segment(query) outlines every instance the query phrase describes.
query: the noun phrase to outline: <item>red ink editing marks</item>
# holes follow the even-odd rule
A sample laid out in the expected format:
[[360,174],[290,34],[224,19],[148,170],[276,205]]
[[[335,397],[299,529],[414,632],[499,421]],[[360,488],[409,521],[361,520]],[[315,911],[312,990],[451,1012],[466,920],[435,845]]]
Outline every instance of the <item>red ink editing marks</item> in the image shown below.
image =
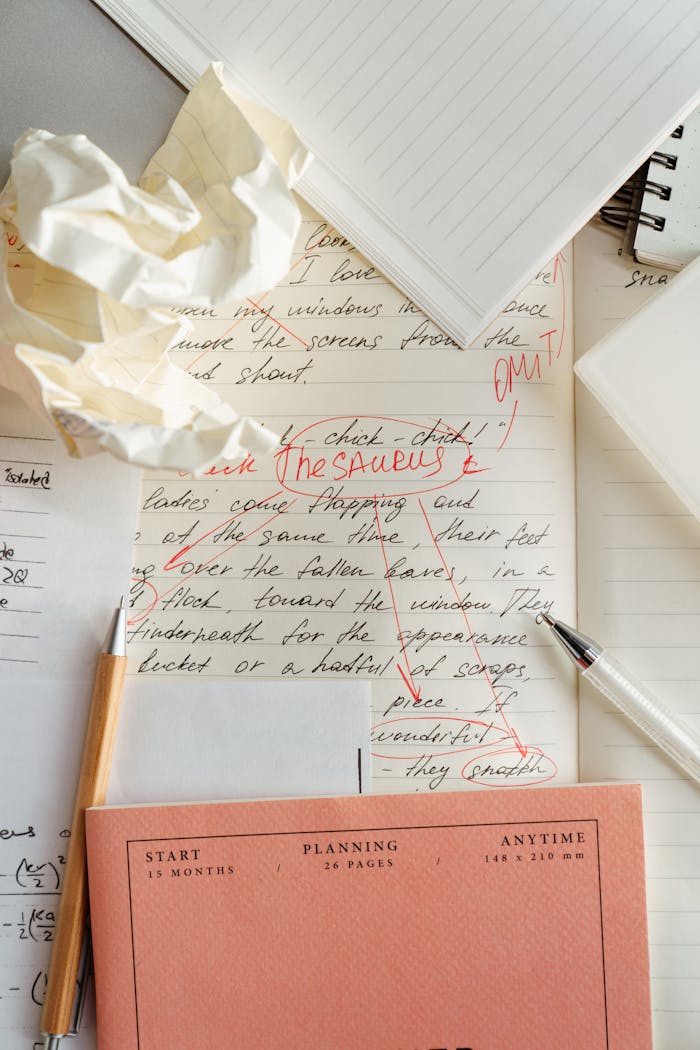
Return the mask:
[[248,298],[248,302],[281,329],[307,349],[310,349],[310,344],[294,333],[291,329],[286,326],[252,299]]
[[[213,464],[199,475],[202,478],[223,476],[224,477],[232,476],[243,477],[249,474],[254,474],[258,472],[255,457],[250,453],[246,452],[241,460],[232,462],[221,466]],[[186,479],[195,477],[191,471],[178,471],[177,476],[182,479]]]
[[514,402],[510,420],[507,427],[504,437],[498,447],[498,452],[505,446],[511,431],[516,414],[519,402],[517,398]]
[[[145,596],[147,600],[144,608],[139,610],[137,615],[130,617],[129,625],[139,623],[151,613],[156,605],[178,588],[182,590],[181,584],[193,576],[212,574],[206,571],[210,568],[216,576],[221,559],[232,549],[259,532],[282,514],[283,510],[278,510],[259,524],[247,531],[238,525],[237,518],[261,508],[281,494],[278,490],[270,496],[246,506],[234,515],[210,529],[175,553],[163,566],[163,572],[170,572],[179,568],[180,575],[175,583],[166,590],[160,591],[144,576],[136,577],[132,591],[132,606]],[[200,562],[189,560],[188,555],[211,536],[214,543],[226,543],[227,545],[219,549],[207,560]],[[294,500],[284,503],[284,512],[294,504]]]
[[213,465],[203,472],[202,477],[235,476],[242,476],[258,472],[255,463],[255,458],[247,452],[245,456],[240,462],[221,466]]
[[563,343],[563,332],[561,333],[557,351],[552,346],[552,337],[560,331],[556,328],[548,330],[540,335],[541,339],[547,339],[547,348],[545,354],[538,351],[530,352],[529,360],[525,352],[520,353],[519,358],[512,354],[507,357],[499,357],[495,364],[493,376],[494,390],[498,402],[502,404],[508,396],[512,394],[515,383],[518,380],[528,383],[541,380],[543,366],[551,367],[560,354]]
[[521,756],[526,757],[527,749],[522,745],[516,732],[510,725],[503,710],[503,705],[487,669],[487,665],[482,659],[475,640],[475,635],[466,612],[463,607],[463,600],[451,575],[431,523],[420,498],[418,502],[433,543],[447,575],[448,582],[453,591],[465,623],[473,649],[479,663],[483,668],[483,673],[495,702],[496,709],[502,719],[507,731],[508,736],[512,738]]
[[149,615],[155,607],[160,597],[159,593],[155,586],[144,575],[132,577],[132,585],[130,591],[130,608],[136,611],[128,617],[128,626],[138,623]]
[[551,337],[557,333],[557,329],[550,329],[540,335],[540,339],[547,339],[547,364],[551,366],[553,359],[553,353],[551,341]]
[[[396,664],[398,671],[415,703],[420,702],[420,688],[415,685],[410,669],[404,646],[402,646],[402,651],[406,660],[407,668],[406,674],[399,663]],[[395,602],[394,604],[394,610],[396,613]],[[393,594],[392,596],[392,604],[393,602]]]
[[[219,338],[222,339],[229,335],[241,322],[252,315],[254,311],[258,311],[263,315],[268,317],[277,325],[286,331],[308,349],[310,345],[297,336],[289,329],[280,324],[275,318],[265,312],[259,303],[269,295],[272,289],[269,289],[258,297],[258,302],[254,303],[251,299],[246,300],[253,305],[254,310],[249,312],[246,310],[243,315],[237,318]],[[325,238],[321,238],[317,244],[310,247],[290,268],[287,274],[288,277],[300,263],[301,264],[307,257],[318,245]],[[186,371],[190,372],[205,355],[211,351],[212,346],[209,346],[200,353],[187,367]]]
[[[199,564],[189,575],[198,574],[216,559],[221,557],[234,547],[259,531],[280,515],[283,511],[279,510],[264,522],[248,532],[238,529],[231,529],[231,525],[244,515],[268,503],[281,494],[279,490],[271,496],[264,498],[251,506],[247,506],[230,517],[207,531],[191,543],[185,546],[175,554],[164,564],[163,568],[166,572],[183,567],[183,558],[207,539],[212,536],[215,543],[224,542],[231,538],[231,543],[219,550],[208,560]],[[285,504],[285,511],[293,505],[293,501]]]
[[387,557],[378,514],[377,501],[375,496],[374,501],[374,511],[376,526],[385,567],[387,583],[388,583],[397,632],[397,637],[401,642],[401,650],[406,667],[406,674],[398,661],[396,666],[408,690],[416,703],[420,701],[420,689],[415,686],[409,663],[399,619],[397,605],[389,571],[389,565]]
[[[396,497],[430,492],[453,484],[465,476],[478,473],[485,469],[477,465],[468,442],[462,434],[447,425],[434,425],[431,431],[441,436],[441,443],[419,448],[411,446],[411,439],[424,432],[423,424],[382,416],[352,417],[338,416],[314,422],[295,434],[275,456],[277,478],[286,491],[311,498],[318,497],[322,486],[341,481],[348,483],[348,494],[336,497],[346,500],[390,495]],[[327,432],[329,425],[367,423],[372,433],[365,446],[333,451],[335,431]],[[386,422],[399,429],[393,445],[381,446],[378,439]],[[405,447],[396,447],[401,442]]]
[[541,379],[541,368],[539,351],[532,354],[529,364],[525,352],[521,352],[518,360],[514,355],[498,358],[494,367],[493,379],[496,398],[499,403],[503,403],[507,396],[512,393],[515,380],[522,377],[525,382],[530,382]]
[[[544,366],[551,367],[561,354],[566,324],[566,287],[563,278],[563,269],[564,257],[559,253],[555,258],[552,273],[552,284],[558,284],[561,289],[561,304],[562,314],[560,327],[549,329],[541,333],[539,338],[546,341],[546,352],[521,350],[520,354],[512,353],[498,358],[494,365],[493,378],[494,393],[499,404],[503,403],[513,392],[516,381],[530,383],[541,380]],[[556,348],[551,337],[559,335]],[[504,440],[498,448],[503,448]]]
[[435,714],[429,715],[406,716],[377,723],[372,727],[370,740],[373,756],[389,760],[419,760],[427,749],[440,757],[477,750],[503,743],[510,739],[505,730],[495,726],[493,722],[485,722],[473,719]]
[[563,265],[566,260],[562,252],[559,252],[555,258],[554,267],[554,282],[559,284],[561,288],[561,326],[559,344],[556,356],[559,357],[561,353],[566,327],[567,306],[566,295],[566,286],[563,277]]
[[[255,458],[251,453],[246,453],[244,457],[239,461],[221,465],[213,464],[199,475],[201,478],[216,477],[227,477],[231,476],[242,477],[258,472]],[[186,471],[178,471],[177,476],[182,479],[193,478],[192,472]]]
[[557,764],[538,747],[529,746],[524,752],[512,747],[508,747],[485,753],[469,759],[461,771],[462,779],[484,786],[505,786],[542,784],[554,778],[558,770]]

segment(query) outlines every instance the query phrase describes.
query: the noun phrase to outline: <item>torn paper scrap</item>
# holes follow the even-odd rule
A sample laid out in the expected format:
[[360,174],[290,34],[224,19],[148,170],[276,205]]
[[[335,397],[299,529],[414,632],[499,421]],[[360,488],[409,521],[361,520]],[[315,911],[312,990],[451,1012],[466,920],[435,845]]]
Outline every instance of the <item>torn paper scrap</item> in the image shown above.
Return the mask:
[[[4,225],[0,282],[0,367],[0,381],[51,417],[72,454],[83,456],[104,449],[138,464],[200,471],[215,458],[235,457],[244,449],[263,452],[277,440],[252,420],[243,419],[204,385],[169,362],[166,348],[189,331],[191,325],[164,308],[178,306],[205,306],[244,299],[276,284],[287,270],[300,216],[290,188],[308,157],[289,124],[238,96],[242,109],[222,81],[221,67],[211,66],[188,96],[165,141],[133,187],[116,163],[81,135],[56,136],[46,131],[29,131],[16,143],[11,176],[0,196],[0,220]],[[6,243],[23,242],[21,265],[10,261]]]

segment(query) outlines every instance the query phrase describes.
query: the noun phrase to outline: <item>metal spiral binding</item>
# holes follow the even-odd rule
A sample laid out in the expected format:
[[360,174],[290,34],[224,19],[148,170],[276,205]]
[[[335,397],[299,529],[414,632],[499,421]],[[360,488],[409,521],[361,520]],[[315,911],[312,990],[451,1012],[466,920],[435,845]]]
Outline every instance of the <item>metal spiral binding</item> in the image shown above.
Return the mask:
[[648,179],[645,184],[645,192],[654,194],[664,201],[670,199],[671,193],[671,187]]
[[632,219],[639,225],[644,225],[659,231],[663,230],[665,225],[665,217],[655,215],[647,212],[629,208],[624,208],[607,205],[599,210],[599,217],[608,224],[625,230]]
[[659,164],[670,170],[675,170],[677,162],[677,155],[667,153],[659,151],[655,151],[651,156],[650,160],[655,163]]
[[[642,225],[658,231],[664,230],[666,218],[641,209],[641,205],[645,194],[649,193],[664,201],[669,200],[672,192],[672,187],[665,183],[656,181],[648,177],[651,164],[656,164],[670,171],[676,169],[678,157],[674,154],[662,151],[655,151],[644,165],[636,171],[599,212],[600,219],[608,224],[626,230],[625,242],[632,243],[637,226]],[[682,138],[683,126],[681,125],[672,132],[671,138]]]

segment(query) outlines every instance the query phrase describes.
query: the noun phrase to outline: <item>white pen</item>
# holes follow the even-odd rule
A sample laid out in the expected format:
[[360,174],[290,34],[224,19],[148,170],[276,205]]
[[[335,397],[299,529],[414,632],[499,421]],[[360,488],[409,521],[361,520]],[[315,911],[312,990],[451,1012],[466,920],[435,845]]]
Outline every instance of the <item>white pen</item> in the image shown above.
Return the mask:
[[700,784],[700,738],[670,712],[650,693],[630,676],[623,666],[607,654],[597,643],[566,624],[543,612],[542,617],[554,636],[568,654],[586,680],[590,682],[656,744],[670,756],[691,778]]

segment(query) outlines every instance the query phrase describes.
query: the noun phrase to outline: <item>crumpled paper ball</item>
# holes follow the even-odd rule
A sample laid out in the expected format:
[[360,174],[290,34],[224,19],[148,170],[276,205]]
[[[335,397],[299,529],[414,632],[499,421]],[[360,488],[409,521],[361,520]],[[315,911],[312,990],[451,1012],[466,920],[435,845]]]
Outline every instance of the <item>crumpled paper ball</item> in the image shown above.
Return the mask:
[[[85,456],[104,449],[133,463],[199,472],[216,459],[269,450],[277,439],[254,421],[239,417],[234,408],[169,360],[167,347],[186,336],[191,323],[167,311],[170,306],[206,306],[243,299],[275,285],[287,270],[300,218],[291,190],[309,158],[290,125],[224,86],[221,67],[213,64],[190,92],[164,143],[147,166],[137,186],[131,185],[117,164],[83,135],[56,136],[46,131],[29,131],[15,144],[10,179],[0,195],[0,220],[4,224],[0,262],[0,381],[52,420],[72,455]],[[14,242],[24,245],[19,255],[9,253]]]

